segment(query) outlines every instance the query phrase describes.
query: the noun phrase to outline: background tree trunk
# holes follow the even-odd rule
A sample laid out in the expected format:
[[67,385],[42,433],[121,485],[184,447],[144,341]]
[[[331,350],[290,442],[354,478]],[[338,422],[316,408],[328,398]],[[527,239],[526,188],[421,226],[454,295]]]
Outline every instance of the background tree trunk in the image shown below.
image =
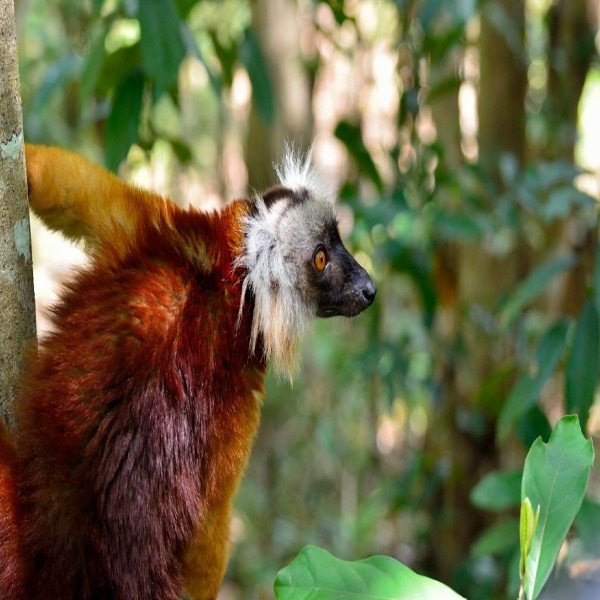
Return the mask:
[[281,158],[285,142],[289,141],[304,149],[308,148],[312,140],[311,81],[304,67],[299,50],[300,44],[300,17],[297,3],[289,0],[254,0],[252,4],[253,26],[264,54],[273,85],[275,110],[274,124],[266,124],[253,102],[248,125],[248,133],[245,155],[248,172],[248,184],[250,190],[260,190],[274,183],[273,162]]
[[0,415],[10,423],[10,409],[16,392],[23,354],[27,346],[35,336],[35,314],[26,176],[24,166],[23,137],[18,63],[13,0],[0,0],[0,232]]

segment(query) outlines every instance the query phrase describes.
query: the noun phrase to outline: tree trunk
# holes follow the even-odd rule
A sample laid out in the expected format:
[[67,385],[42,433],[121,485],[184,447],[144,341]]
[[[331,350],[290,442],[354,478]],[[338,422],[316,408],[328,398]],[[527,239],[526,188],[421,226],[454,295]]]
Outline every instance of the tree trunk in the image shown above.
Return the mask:
[[253,0],[252,5],[254,29],[265,57],[273,85],[275,105],[275,117],[272,125],[266,124],[253,103],[249,120],[245,157],[248,170],[248,182],[250,190],[260,190],[274,183],[273,163],[282,157],[285,142],[289,141],[306,150],[312,140],[311,95],[311,84],[299,51],[300,27],[297,2],[286,0]]
[[[587,75],[596,55],[595,39],[598,20],[598,0],[559,0],[549,9],[547,18],[549,38],[547,57],[548,67],[548,77],[547,96],[544,109],[547,122],[548,139],[538,153],[547,160],[560,159],[570,162],[574,162],[574,149],[577,137],[577,122],[579,103]],[[554,314],[578,315],[586,299],[584,291],[593,268],[597,236],[594,228],[583,228],[574,216],[566,221],[556,222],[546,230],[552,248],[561,247],[564,252],[573,252],[577,258],[576,264],[560,280],[549,299],[549,311]]]
[[23,137],[18,64],[13,0],[0,0],[0,233],[0,415],[10,423],[11,406],[16,393],[21,364],[25,349],[35,337],[35,315],[26,174],[24,166]]

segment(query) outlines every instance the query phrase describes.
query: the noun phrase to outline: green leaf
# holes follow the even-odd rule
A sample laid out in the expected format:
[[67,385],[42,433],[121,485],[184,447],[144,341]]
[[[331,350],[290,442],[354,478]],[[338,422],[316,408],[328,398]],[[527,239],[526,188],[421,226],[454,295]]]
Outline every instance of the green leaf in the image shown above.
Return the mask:
[[546,443],[551,435],[552,429],[546,416],[539,406],[535,405],[517,421],[515,427],[516,431],[520,439],[526,448],[530,447],[538,437],[541,437]]
[[215,31],[211,31],[210,36],[214,50],[219,62],[221,71],[221,78],[226,87],[231,87],[233,80],[233,75],[237,60],[238,49],[236,44],[231,40],[227,40],[227,44],[223,44]]
[[581,539],[587,551],[596,556],[600,555],[600,504],[585,498],[577,515],[574,524]]
[[534,511],[540,506],[539,523],[526,559],[526,569],[524,585],[527,600],[533,600],[537,597],[549,576],[563,541],[581,505],[587,485],[591,466],[594,459],[594,450],[591,440],[585,440],[576,415],[564,416],[556,425],[547,445],[540,438],[532,445],[525,462],[521,492],[521,499],[529,498]]
[[497,555],[503,555],[514,551],[519,545],[519,521],[515,518],[509,518],[495,523],[485,530],[472,546],[471,551],[474,556]]
[[417,598],[425,598],[429,600],[457,600],[461,597],[441,583],[419,575],[390,557],[376,556],[353,562],[338,559],[326,551],[314,546],[306,546],[288,566],[279,572],[274,584],[274,589],[277,600],[341,600],[345,598],[360,600],[413,600]]
[[178,13],[181,19],[186,19],[190,12],[193,7],[198,4],[200,0],[174,0]]
[[543,335],[540,344],[536,357],[536,371],[534,375],[524,374],[518,379],[501,411],[498,421],[497,436],[499,440],[504,440],[512,427],[522,415],[528,412],[537,401],[544,386],[553,373],[564,351],[568,329],[568,323],[564,320],[560,320],[552,325]]
[[105,152],[107,165],[111,170],[116,171],[120,163],[126,157],[130,147],[138,138],[138,124],[141,111],[144,86],[144,79],[141,72],[137,72],[125,80],[116,89],[113,99],[111,112],[108,118],[105,131]]
[[362,139],[361,131],[359,127],[347,121],[341,121],[336,127],[335,132],[335,136],[342,141],[350,154],[357,164],[361,172],[369,178],[375,185],[379,193],[383,193],[383,182],[373,160]]
[[472,489],[470,496],[470,500],[473,505],[481,509],[496,511],[501,511],[518,506],[520,502],[520,495],[522,470],[505,473],[498,471],[491,472],[478,482],[476,486]]
[[481,228],[472,216],[465,214],[454,214],[447,211],[440,210],[439,214],[435,216],[433,224],[436,233],[446,240],[463,242],[476,241],[481,239],[483,232]]
[[600,242],[596,246],[594,263],[593,284],[593,293],[597,310],[600,310]]
[[140,22],[142,62],[145,70],[154,80],[159,90],[165,90],[172,86],[177,80],[179,66],[185,55],[185,45],[182,37],[179,18],[172,0],[139,0],[138,7],[138,18]]
[[521,504],[519,524],[520,558],[519,570],[521,581],[525,578],[527,570],[527,558],[530,552],[536,530],[539,521],[540,511],[540,507],[538,504],[534,512],[530,499],[526,497]]
[[575,258],[572,254],[554,259],[542,266],[532,273],[518,286],[516,290],[505,302],[502,308],[500,317],[505,326],[510,325],[523,309],[528,304],[536,298],[556,276],[573,266],[575,262]]
[[590,299],[585,304],[577,323],[570,351],[565,374],[565,388],[566,408],[567,412],[576,413],[580,416],[582,427],[585,431],[590,409],[594,400],[594,396],[598,378],[598,366],[600,358],[599,322],[597,311],[594,302]]
[[106,55],[104,44],[107,30],[103,27],[96,31],[92,38],[89,51],[85,59],[81,76],[79,96],[81,105],[84,106],[88,101],[94,92]]
[[252,100],[266,124],[272,124],[275,114],[275,106],[273,85],[269,73],[269,69],[259,43],[252,30],[248,30],[244,40],[240,49],[240,58],[246,68],[252,87]]
[[96,88],[99,93],[105,95],[110,92],[135,71],[141,68],[141,60],[140,43],[138,42],[130,46],[122,47],[110,54],[105,56],[100,73],[96,81]]

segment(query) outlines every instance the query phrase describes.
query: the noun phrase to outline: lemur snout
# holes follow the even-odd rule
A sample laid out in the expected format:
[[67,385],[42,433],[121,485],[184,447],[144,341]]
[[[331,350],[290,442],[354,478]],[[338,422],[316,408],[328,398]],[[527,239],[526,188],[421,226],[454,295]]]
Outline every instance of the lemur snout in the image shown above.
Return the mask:
[[369,278],[367,282],[366,281],[365,286],[362,290],[362,293],[365,299],[368,303],[367,306],[369,306],[373,301],[377,293],[377,289],[373,281]]

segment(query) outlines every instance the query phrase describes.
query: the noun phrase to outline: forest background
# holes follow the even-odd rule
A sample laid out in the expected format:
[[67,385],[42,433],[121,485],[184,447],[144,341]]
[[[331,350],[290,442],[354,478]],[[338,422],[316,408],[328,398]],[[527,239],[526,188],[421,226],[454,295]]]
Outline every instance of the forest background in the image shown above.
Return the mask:
[[[577,413],[586,433],[599,439],[600,413],[594,402],[599,370],[600,265],[598,261],[597,203],[600,196],[600,119],[599,2],[595,0],[313,0],[20,0],[16,2],[25,140],[68,147],[110,167],[132,182],[160,191],[182,204],[208,209],[274,183],[273,163],[281,157],[286,139],[306,148],[314,141],[314,162],[338,185],[341,234],[380,287],[375,305],[357,319],[318,321],[304,344],[303,366],[293,385],[269,377],[261,427],[248,472],[236,502],[231,560],[222,599],[271,599],[274,576],[306,543],[317,544],[348,560],[384,553],[448,584],[470,600],[516,597],[518,587],[520,478],[524,457],[538,435],[547,440],[552,426],[565,413]],[[600,476],[594,469],[585,502],[562,549],[550,587],[559,590],[573,578],[584,587],[600,580]],[[49,326],[43,311],[56,299],[57,287],[85,257],[83,250],[46,231],[34,218],[32,230],[39,335]]]

